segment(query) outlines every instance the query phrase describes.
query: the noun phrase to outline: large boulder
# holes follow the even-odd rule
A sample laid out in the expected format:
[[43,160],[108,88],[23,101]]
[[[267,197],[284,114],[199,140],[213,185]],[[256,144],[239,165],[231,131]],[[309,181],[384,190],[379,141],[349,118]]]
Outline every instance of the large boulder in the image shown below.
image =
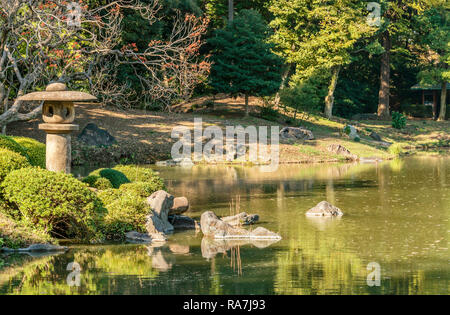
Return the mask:
[[233,227],[233,226],[221,220],[211,211],[206,211],[201,216],[200,224],[202,232],[206,236],[211,236],[216,238],[237,237],[245,236],[249,236],[249,232],[247,230]]
[[314,139],[314,135],[311,131],[301,127],[285,127],[281,129],[280,134],[281,138],[288,139],[312,140]]
[[358,156],[354,154],[351,153],[348,149],[341,145],[336,143],[332,143],[334,144],[330,144],[327,148],[328,151],[337,155],[340,155],[352,160],[357,160],[358,158]]
[[105,147],[110,146],[116,143],[116,139],[107,131],[98,127],[95,123],[88,123],[81,132],[78,136],[78,140],[83,143],[90,146],[100,146]]
[[328,217],[335,216],[342,216],[343,212],[338,208],[326,201],[322,201],[319,203],[314,207],[308,210],[306,213],[307,216],[330,216]]
[[188,211],[189,207],[189,202],[187,198],[185,197],[177,197],[173,199],[173,203],[171,208],[169,212],[169,214],[178,215],[180,215],[185,212]]
[[381,142],[382,140],[381,136],[377,133],[375,132],[371,132],[369,136],[376,141]]
[[343,130],[343,131],[349,138],[353,140],[358,141],[360,140],[360,135],[359,137],[358,131],[355,126],[351,125],[346,125]]
[[238,215],[222,217],[221,220],[233,226],[246,225],[254,224],[255,223],[259,220],[259,216],[256,214],[251,214],[249,215],[245,212],[244,212],[237,214]]
[[282,239],[279,235],[268,230],[264,228],[260,227],[252,231],[249,231],[245,229],[234,226],[220,219],[211,211],[207,211],[202,214],[200,223],[202,231],[204,235],[220,239],[230,238],[251,239]]
[[174,228],[170,223],[168,219],[169,213],[173,205],[173,201],[174,197],[166,192],[161,190],[154,193],[146,199],[151,209],[151,211],[147,218],[146,228],[152,239],[157,240],[165,240],[165,234],[172,232]]

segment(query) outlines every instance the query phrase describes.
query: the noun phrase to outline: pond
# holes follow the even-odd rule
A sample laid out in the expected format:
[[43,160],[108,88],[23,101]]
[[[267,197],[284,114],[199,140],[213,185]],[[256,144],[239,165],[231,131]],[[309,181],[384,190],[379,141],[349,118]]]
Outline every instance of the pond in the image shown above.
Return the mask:
[[[161,246],[127,244],[113,245],[72,246],[70,251],[61,255],[37,257],[15,255],[5,258],[9,265],[0,270],[0,294],[448,294],[450,275],[449,255],[450,175],[450,157],[428,157],[424,158],[410,158],[375,164],[305,165],[283,165],[275,173],[261,173],[257,167],[229,167],[197,166],[193,168],[156,168],[166,181],[169,192],[177,196],[187,196],[192,206],[188,215],[198,219],[203,211],[212,210],[221,216],[230,214],[230,202],[239,200],[239,210],[261,215],[259,225],[281,234],[282,240],[271,244],[263,242],[214,242],[193,231],[172,234],[167,243]],[[322,200],[327,200],[342,209],[344,216],[339,219],[313,219],[305,217],[304,212]],[[67,265],[74,261],[82,268],[76,275],[67,270]],[[74,284],[78,276],[80,286],[68,286],[68,278]],[[379,284],[373,276],[379,266]]]

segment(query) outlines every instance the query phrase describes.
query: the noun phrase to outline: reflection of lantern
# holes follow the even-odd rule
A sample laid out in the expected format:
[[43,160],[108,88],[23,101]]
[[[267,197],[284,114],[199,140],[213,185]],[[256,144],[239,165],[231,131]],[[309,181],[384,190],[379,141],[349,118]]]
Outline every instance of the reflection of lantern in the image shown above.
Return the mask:
[[71,132],[78,130],[79,126],[73,123],[75,116],[74,102],[83,102],[97,100],[93,95],[81,92],[68,91],[66,85],[62,83],[54,83],[47,86],[46,91],[30,93],[20,98],[21,101],[44,101],[43,108],[43,119],[45,123],[39,125],[39,129],[43,130],[47,133],[46,140],[46,168],[51,171],[63,171],[70,174],[71,160]]

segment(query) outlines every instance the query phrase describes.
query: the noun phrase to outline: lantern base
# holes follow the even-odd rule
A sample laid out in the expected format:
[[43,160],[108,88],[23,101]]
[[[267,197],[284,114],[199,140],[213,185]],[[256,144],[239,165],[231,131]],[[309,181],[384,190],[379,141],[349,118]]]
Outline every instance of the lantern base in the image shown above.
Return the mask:
[[47,133],[46,140],[46,169],[50,171],[58,172],[62,171],[69,174],[71,170],[71,137],[70,133],[73,131],[78,130],[79,126],[72,124],[40,124],[39,129],[43,130]]

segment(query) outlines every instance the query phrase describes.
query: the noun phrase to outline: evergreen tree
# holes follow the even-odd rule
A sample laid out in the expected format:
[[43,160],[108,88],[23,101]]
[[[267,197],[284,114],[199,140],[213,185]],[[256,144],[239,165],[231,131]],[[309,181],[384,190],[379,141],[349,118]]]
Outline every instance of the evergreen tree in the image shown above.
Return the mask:
[[277,91],[281,82],[280,68],[282,64],[282,59],[272,52],[273,45],[267,42],[267,39],[270,34],[270,29],[259,14],[253,10],[242,10],[235,18],[233,22],[228,24],[224,29],[217,30],[209,42],[213,48],[212,62],[213,61],[210,78],[210,83],[218,93],[228,93],[234,96],[242,93],[245,97],[246,115],[248,115],[248,98],[250,95],[265,96],[271,95]]

